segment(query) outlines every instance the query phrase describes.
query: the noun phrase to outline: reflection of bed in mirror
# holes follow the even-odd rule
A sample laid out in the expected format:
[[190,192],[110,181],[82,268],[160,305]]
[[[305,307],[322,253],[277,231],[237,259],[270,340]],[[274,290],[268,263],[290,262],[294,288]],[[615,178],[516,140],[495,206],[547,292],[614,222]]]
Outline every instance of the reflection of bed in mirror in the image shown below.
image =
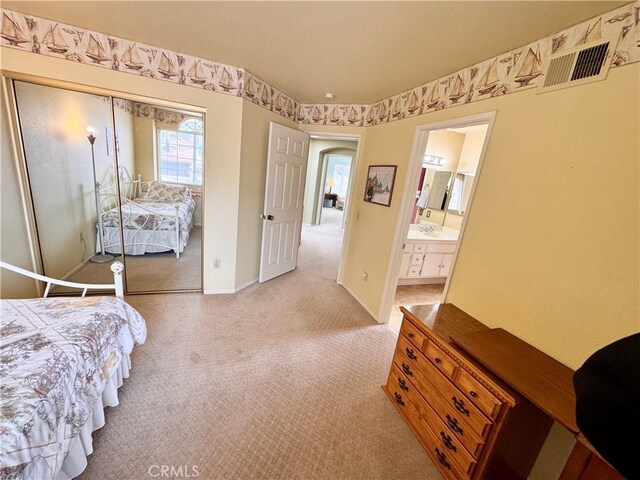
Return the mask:
[[[142,182],[139,175],[135,181],[124,166],[118,168],[125,255],[142,255],[149,253],[173,251],[178,259],[188,243],[193,224],[193,215],[196,205],[190,189],[186,185],[164,183],[158,181]],[[113,254],[120,254],[120,217],[117,207],[117,193],[115,180],[100,187],[101,218],[99,228],[102,228],[106,252]]]

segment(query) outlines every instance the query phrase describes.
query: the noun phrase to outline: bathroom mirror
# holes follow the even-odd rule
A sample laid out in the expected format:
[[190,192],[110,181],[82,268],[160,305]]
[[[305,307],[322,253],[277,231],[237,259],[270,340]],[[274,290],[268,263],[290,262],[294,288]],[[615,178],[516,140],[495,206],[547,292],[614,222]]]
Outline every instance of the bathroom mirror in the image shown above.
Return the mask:
[[451,188],[451,193],[447,211],[450,213],[457,215],[464,215],[468,206],[473,183],[475,179],[475,174],[470,172],[465,173],[456,173],[453,178],[453,182]]
[[425,181],[431,180],[430,183],[425,183],[425,188],[428,189],[428,196],[427,208],[435,210],[444,211],[447,204],[449,192],[449,186],[453,173],[449,171],[434,171],[430,180],[428,177]]

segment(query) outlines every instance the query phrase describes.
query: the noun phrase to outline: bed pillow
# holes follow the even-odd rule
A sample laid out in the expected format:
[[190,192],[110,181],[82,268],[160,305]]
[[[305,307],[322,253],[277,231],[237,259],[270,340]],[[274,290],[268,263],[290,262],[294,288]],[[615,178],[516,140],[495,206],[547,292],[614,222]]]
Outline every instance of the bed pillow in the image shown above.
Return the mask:
[[187,186],[175,184],[169,184],[152,180],[144,200],[148,201],[164,203],[181,203],[191,198],[191,191]]

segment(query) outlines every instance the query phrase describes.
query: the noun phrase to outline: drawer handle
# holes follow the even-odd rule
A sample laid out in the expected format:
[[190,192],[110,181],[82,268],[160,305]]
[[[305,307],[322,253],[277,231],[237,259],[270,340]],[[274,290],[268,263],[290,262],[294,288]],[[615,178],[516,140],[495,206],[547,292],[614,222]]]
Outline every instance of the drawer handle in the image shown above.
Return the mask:
[[406,347],[405,350],[407,355],[409,359],[416,361],[417,359],[417,357],[414,352],[413,349]]
[[442,431],[441,430],[440,434],[443,444],[449,449],[457,453],[457,449],[455,445],[453,445],[451,436],[447,435]]
[[411,370],[409,366],[404,363],[402,363],[402,368],[404,373],[409,376],[413,376],[413,372]]
[[442,452],[437,448],[435,448],[436,455],[440,464],[441,464],[446,468],[450,470],[452,468],[451,467],[450,463],[446,461],[446,457],[444,453]]
[[398,378],[398,384],[401,389],[405,391],[409,391],[409,389],[407,385],[405,380],[401,378]]
[[472,391],[469,392],[471,396],[475,398],[478,395],[477,392],[476,392],[472,390]]
[[458,426],[458,422],[457,419],[453,419],[448,413],[446,416],[448,426],[454,431],[463,435],[463,430],[462,428]]
[[413,338],[415,336],[414,333],[410,332],[409,331],[408,336],[409,338]]
[[403,401],[402,397],[399,393],[395,392],[394,393],[395,402],[402,406],[405,406],[405,402]]
[[442,361],[439,357],[435,357],[434,360],[436,364],[440,364]]
[[466,407],[465,409],[464,401],[462,400],[457,399],[456,396],[452,396],[451,398],[454,405],[457,410],[461,413],[467,416],[469,416],[470,412]]

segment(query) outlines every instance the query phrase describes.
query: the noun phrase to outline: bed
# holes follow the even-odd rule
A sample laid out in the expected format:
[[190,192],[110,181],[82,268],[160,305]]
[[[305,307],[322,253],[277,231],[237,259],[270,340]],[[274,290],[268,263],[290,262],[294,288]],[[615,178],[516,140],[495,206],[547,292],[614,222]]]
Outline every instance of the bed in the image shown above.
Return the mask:
[[[185,185],[163,183],[158,181],[141,182],[140,178],[133,180],[125,168],[119,167],[120,195],[125,255],[134,255],[173,251],[178,259],[188,242],[190,233],[193,227],[193,216],[195,205],[191,190]],[[106,252],[119,255],[121,251],[120,228],[120,216],[118,210],[115,184],[113,183],[99,189],[101,216],[98,228],[102,228]]]
[[[78,476],[87,466],[87,456],[93,452],[91,433],[105,425],[104,407],[118,405],[117,390],[128,376],[131,365],[130,355],[134,346],[144,343],[146,336],[146,325],[141,315],[121,298],[121,264],[115,263],[116,282],[112,285],[90,285],[52,280],[1,262],[1,267],[44,281],[83,289],[83,296],[11,300],[0,300],[1,327],[0,346],[0,456],[1,460],[0,479],[64,480]],[[85,296],[87,290],[96,287],[113,288],[120,297]]]

